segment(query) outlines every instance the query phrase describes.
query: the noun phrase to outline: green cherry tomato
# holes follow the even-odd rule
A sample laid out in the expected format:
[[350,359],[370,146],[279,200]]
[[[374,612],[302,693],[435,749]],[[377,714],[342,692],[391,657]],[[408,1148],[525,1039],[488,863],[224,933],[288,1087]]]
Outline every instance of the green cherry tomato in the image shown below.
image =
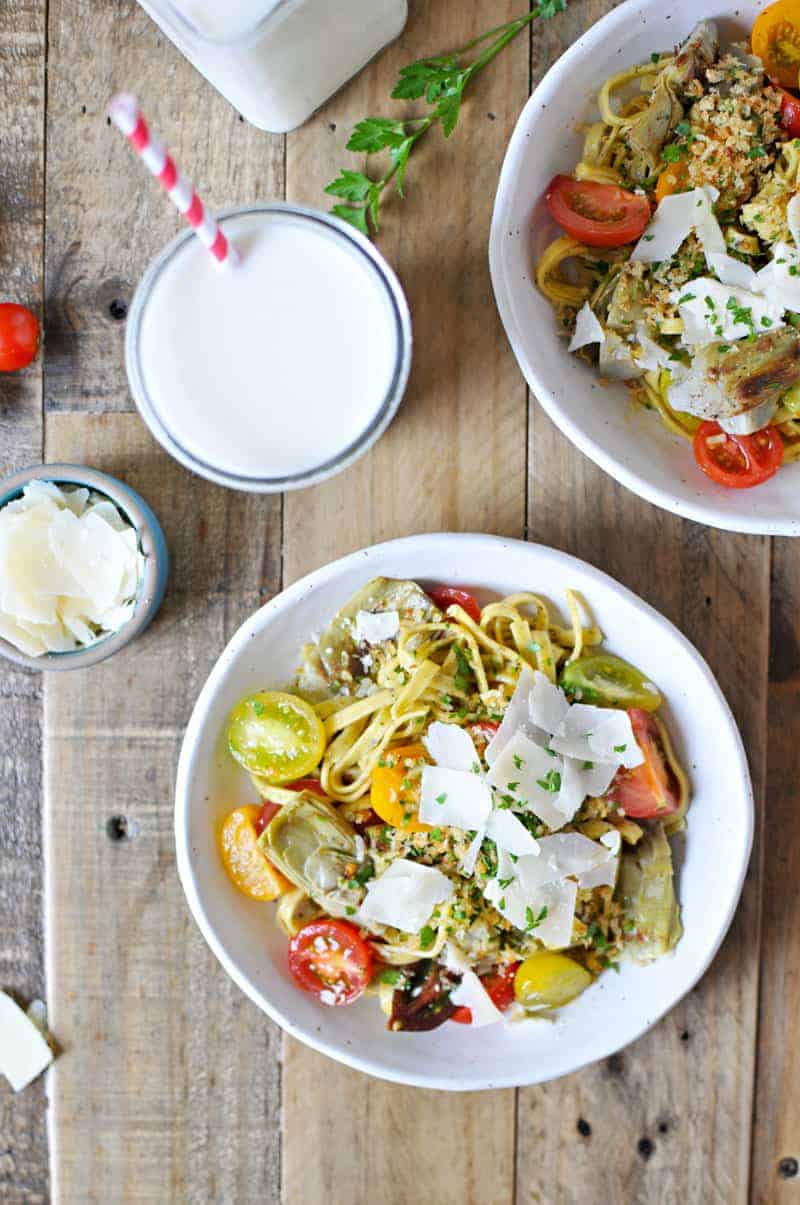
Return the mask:
[[561,673],[560,684],[565,692],[573,701],[625,709],[638,708],[651,712],[657,710],[663,702],[662,696],[657,686],[632,665],[613,655],[600,653],[583,657],[566,665]]
[[278,692],[259,692],[242,700],[230,715],[227,736],[231,755],[249,772],[259,775],[274,785],[290,782],[305,775],[317,766],[325,748],[325,736],[323,724],[312,707],[304,700],[294,695]]

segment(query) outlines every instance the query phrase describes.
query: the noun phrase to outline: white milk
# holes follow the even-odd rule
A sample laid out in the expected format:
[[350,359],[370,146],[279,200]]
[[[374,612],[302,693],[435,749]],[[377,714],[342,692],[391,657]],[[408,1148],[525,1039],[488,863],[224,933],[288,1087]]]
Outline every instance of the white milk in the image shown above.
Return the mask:
[[127,360],[133,393],[144,417],[164,446],[195,470],[231,485],[260,489],[305,483],[302,476],[358,453],[386,426],[399,402],[407,370],[409,336],[402,314],[404,303],[397,282],[373,248],[366,250],[324,217],[276,206],[223,218],[223,230],[242,255],[240,266],[219,266],[193,234],[174,246],[145,278],[134,301],[128,333]]
[[407,0],[139,0],[143,7],[203,75],[254,125],[275,132],[285,132],[301,124],[365,64],[404,29],[407,18]]

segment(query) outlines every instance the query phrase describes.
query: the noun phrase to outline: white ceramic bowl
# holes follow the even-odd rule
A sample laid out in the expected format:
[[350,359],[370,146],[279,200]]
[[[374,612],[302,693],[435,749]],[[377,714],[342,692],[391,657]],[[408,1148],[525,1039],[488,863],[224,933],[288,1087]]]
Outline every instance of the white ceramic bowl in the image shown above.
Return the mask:
[[[709,965],[730,923],[739,896],[751,846],[753,807],[747,762],[733,717],[707,665],[684,637],[658,613],[612,579],[583,562],[546,547],[484,535],[433,534],[394,541],[356,553],[312,573],[266,604],[240,628],[220,657],[198,699],[186,733],[178,769],[175,822],[179,873],[192,911],[208,943],[236,983],[287,1032],[337,1060],[389,1080],[439,1089],[474,1090],[546,1081],[611,1054],[644,1032],[691,988]],[[285,936],[276,928],[272,905],[248,901],[227,880],[215,843],[216,825],[231,808],[255,798],[248,779],[226,752],[224,734],[228,712],[244,696],[260,688],[290,684],[297,666],[300,646],[368,579],[380,574],[467,586],[483,601],[523,589],[537,590],[563,609],[563,591],[569,586],[583,593],[606,637],[606,647],[635,663],[655,679],[665,693],[667,723],[694,785],[687,837],[675,840],[685,935],[674,954],[648,967],[624,964],[620,974],[606,974],[552,1023],[540,1021],[482,1029],[480,1033],[449,1023],[431,1033],[390,1034],[376,999],[366,998],[347,1008],[326,1008],[294,985],[288,973]]]
[[619,482],[660,507],[714,527],[752,533],[800,536],[800,464],[785,465],[772,480],[754,489],[739,491],[718,487],[697,468],[689,442],[668,432],[657,416],[634,404],[624,384],[600,384],[595,370],[567,351],[567,342],[557,335],[552,308],[535,286],[534,265],[544,247],[560,232],[544,209],[543,198],[548,183],[557,172],[572,173],[583,145],[578,125],[596,117],[595,96],[602,82],[609,76],[683,40],[700,18],[717,20],[723,43],[747,37],[755,17],[769,0],[672,0],[628,0],[592,27],[570,47],[546,75],[522,111],[509,145],[497,190],[490,240],[490,269],[499,311],[512,347],[526,379],[554,423],[582,451]]

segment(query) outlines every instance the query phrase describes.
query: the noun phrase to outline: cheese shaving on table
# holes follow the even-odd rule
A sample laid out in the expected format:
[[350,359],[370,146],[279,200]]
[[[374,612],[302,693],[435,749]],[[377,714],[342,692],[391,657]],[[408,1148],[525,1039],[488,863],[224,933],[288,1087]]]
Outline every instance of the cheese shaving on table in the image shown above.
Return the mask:
[[568,349],[571,352],[588,345],[595,343],[603,343],[605,339],[605,334],[602,326],[596,317],[587,301],[577,313],[574,333],[570,341]]
[[435,907],[451,898],[454,888],[449,878],[438,870],[407,859],[400,859],[391,863],[384,873],[367,883],[367,893],[358,913],[359,919],[366,924],[378,923],[412,934],[418,933],[429,919]]
[[395,638],[399,632],[400,626],[400,619],[398,611],[389,611],[373,613],[361,610],[357,612],[355,626],[355,637],[357,644],[365,643],[369,645],[378,645]]
[[630,256],[630,260],[648,263],[660,262],[671,259],[691,232],[695,232],[707,257],[711,252],[725,253],[724,237],[713,211],[713,205],[719,197],[719,191],[709,184],[687,192],[671,194],[661,200],[651,221]]
[[16,1093],[36,1078],[53,1060],[53,1052],[42,1033],[39,1025],[34,1021],[5,992],[0,992],[0,1070]]

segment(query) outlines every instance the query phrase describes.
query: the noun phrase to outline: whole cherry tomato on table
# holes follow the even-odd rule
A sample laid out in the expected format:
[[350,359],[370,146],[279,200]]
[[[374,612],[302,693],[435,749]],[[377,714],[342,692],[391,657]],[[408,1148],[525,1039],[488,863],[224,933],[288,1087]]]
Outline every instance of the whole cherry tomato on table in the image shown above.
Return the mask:
[[40,328],[38,320],[30,310],[23,306],[15,303],[0,303],[0,371],[9,372],[24,368],[35,358],[39,344]]

